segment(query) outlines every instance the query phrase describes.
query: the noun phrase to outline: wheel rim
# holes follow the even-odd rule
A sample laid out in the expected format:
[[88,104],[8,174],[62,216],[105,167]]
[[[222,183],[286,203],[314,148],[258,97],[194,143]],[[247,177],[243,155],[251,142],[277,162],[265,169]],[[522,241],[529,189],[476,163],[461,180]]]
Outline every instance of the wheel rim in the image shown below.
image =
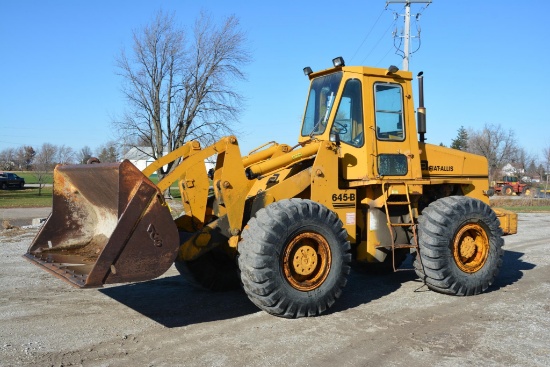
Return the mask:
[[462,227],[455,237],[453,252],[454,259],[459,268],[466,273],[474,273],[483,268],[488,256],[489,248],[489,241],[485,231],[479,224],[468,224]]
[[527,196],[531,196],[531,191],[530,189],[526,189],[524,192],[524,195]]
[[331,254],[329,245],[323,236],[312,232],[305,232],[294,237],[286,246],[284,250],[283,261],[283,268],[285,277],[291,286],[302,291],[309,291],[318,288],[326,279],[330,270],[331,264]]
[[505,194],[507,195],[511,195],[512,193],[512,189],[509,187],[505,189]]

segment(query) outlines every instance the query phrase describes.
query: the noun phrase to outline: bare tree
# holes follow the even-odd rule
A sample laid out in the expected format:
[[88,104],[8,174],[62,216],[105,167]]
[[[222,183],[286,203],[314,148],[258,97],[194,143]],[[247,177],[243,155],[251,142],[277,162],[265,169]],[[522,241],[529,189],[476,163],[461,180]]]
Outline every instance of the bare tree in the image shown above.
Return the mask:
[[36,153],[32,146],[22,146],[17,150],[16,155],[17,163],[19,167],[19,169],[24,170],[30,170],[32,162],[36,154]]
[[532,177],[537,175],[537,168],[535,160],[531,160],[527,169],[527,174]]
[[550,172],[550,144],[548,144],[543,150],[543,165],[547,166],[546,167],[546,171],[549,172]]
[[[139,31],[134,31],[133,53],[130,57],[124,50],[116,60],[123,82],[123,91],[128,102],[128,108],[122,120],[112,122],[122,141],[144,142],[149,149],[140,149],[140,145],[133,145],[155,160],[181,146],[188,140],[196,139],[207,145],[227,134],[233,133],[232,123],[236,121],[242,108],[243,97],[233,88],[233,82],[246,79],[242,69],[251,59],[245,45],[246,39],[235,16],[228,17],[219,25],[214,23],[209,14],[200,14],[190,35],[176,25],[174,16],[159,11],[151,23]],[[161,179],[174,165],[169,163],[166,170],[162,168],[157,173]]]
[[0,152],[0,169],[3,170],[12,170],[15,168],[16,156],[16,152],[14,148],[7,148],[1,151]]
[[75,162],[76,158],[76,154],[72,148],[64,145],[60,145],[62,146],[57,147],[57,150],[55,158],[56,163],[61,164],[71,164]]
[[521,173],[524,175],[529,175],[530,164],[534,164],[535,156],[529,153],[522,147],[518,147],[512,159],[519,173]]
[[505,131],[501,125],[489,124],[485,124],[481,131],[472,130],[468,132],[468,151],[477,154],[487,157],[489,168],[489,172],[490,180],[493,180],[496,173],[507,163],[512,162],[517,152],[517,146],[513,130]]
[[84,146],[84,147],[80,149],[80,150],[77,154],[77,162],[80,164],[86,164],[89,159],[92,158],[92,153],[93,155],[91,148],[88,146]]
[[[545,165],[544,174],[545,182],[546,180],[545,187],[545,197],[547,197],[548,193],[548,186],[550,170],[550,144],[548,144],[543,150],[543,164],[540,165]],[[543,175],[541,175],[541,180],[543,177]]]
[[58,152],[58,147],[54,145],[48,143],[44,143],[36,154],[33,166],[33,174],[37,180],[39,185],[39,195],[41,195],[41,191],[44,186],[46,178],[52,176],[53,170],[56,164],[56,159]]

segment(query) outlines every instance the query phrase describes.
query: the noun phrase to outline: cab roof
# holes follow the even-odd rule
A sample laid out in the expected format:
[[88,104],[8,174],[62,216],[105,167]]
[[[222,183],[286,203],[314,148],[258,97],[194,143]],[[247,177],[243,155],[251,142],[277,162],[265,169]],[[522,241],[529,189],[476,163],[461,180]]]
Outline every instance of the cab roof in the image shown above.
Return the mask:
[[364,66],[345,66],[341,67],[336,67],[330,68],[323,70],[314,72],[308,75],[310,80],[316,78],[320,76],[327,75],[339,71],[343,71],[346,73],[355,73],[368,76],[384,77],[393,78],[399,78],[407,80],[412,80],[412,72],[408,71],[398,71],[390,74],[389,69],[379,68]]

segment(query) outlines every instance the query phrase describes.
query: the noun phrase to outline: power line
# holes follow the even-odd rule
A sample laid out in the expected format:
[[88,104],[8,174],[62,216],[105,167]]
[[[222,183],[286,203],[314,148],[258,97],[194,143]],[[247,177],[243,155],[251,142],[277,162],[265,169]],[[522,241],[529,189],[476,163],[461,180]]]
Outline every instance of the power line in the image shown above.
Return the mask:
[[365,57],[361,62],[362,65],[365,61],[376,48],[381,41],[388,32],[395,24],[397,20],[396,17],[394,20],[386,30],[385,30],[380,38],[375,44],[371,50]]
[[378,17],[375,22],[367,33],[367,34],[364,38],[359,46],[356,50],[352,57],[351,56],[350,62],[352,61],[367,39],[372,32],[375,27],[380,19],[382,15],[387,9],[385,7],[380,13]]
[[389,53],[394,47],[393,46],[388,49],[388,50],[380,60],[375,64],[374,65],[376,66],[380,66],[382,62],[387,56]]

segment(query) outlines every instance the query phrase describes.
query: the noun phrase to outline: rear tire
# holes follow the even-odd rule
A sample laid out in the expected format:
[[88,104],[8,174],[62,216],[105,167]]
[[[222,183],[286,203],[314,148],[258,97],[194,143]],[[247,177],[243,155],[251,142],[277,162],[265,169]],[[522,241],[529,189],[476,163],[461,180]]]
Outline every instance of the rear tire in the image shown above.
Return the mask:
[[239,267],[241,271],[241,279],[246,293],[251,301],[263,310],[273,315],[289,318],[318,315],[333,305],[345,286],[350,269],[351,254],[347,234],[336,214],[322,205],[309,200],[291,199],[277,202],[258,211],[255,217],[250,220],[242,235],[242,240],[239,246]]
[[486,290],[493,283],[502,263],[503,247],[502,231],[498,220],[493,210],[482,201],[467,197],[453,196],[440,199],[432,203],[424,210],[419,218],[418,240],[420,256],[416,256],[415,263],[415,269],[417,274],[427,285],[430,289],[442,293],[461,296],[478,294]]
[[196,287],[207,289],[213,291],[226,291],[238,289],[241,287],[239,276],[238,267],[234,258],[232,258],[221,249],[217,247],[210,251],[191,261],[175,261],[175,267],[188,283]]
[[503,195],[509,196],[513,195],[514,191],[512,187],[510,185],[506,185],[504,186],[503,186],[501,191]]

